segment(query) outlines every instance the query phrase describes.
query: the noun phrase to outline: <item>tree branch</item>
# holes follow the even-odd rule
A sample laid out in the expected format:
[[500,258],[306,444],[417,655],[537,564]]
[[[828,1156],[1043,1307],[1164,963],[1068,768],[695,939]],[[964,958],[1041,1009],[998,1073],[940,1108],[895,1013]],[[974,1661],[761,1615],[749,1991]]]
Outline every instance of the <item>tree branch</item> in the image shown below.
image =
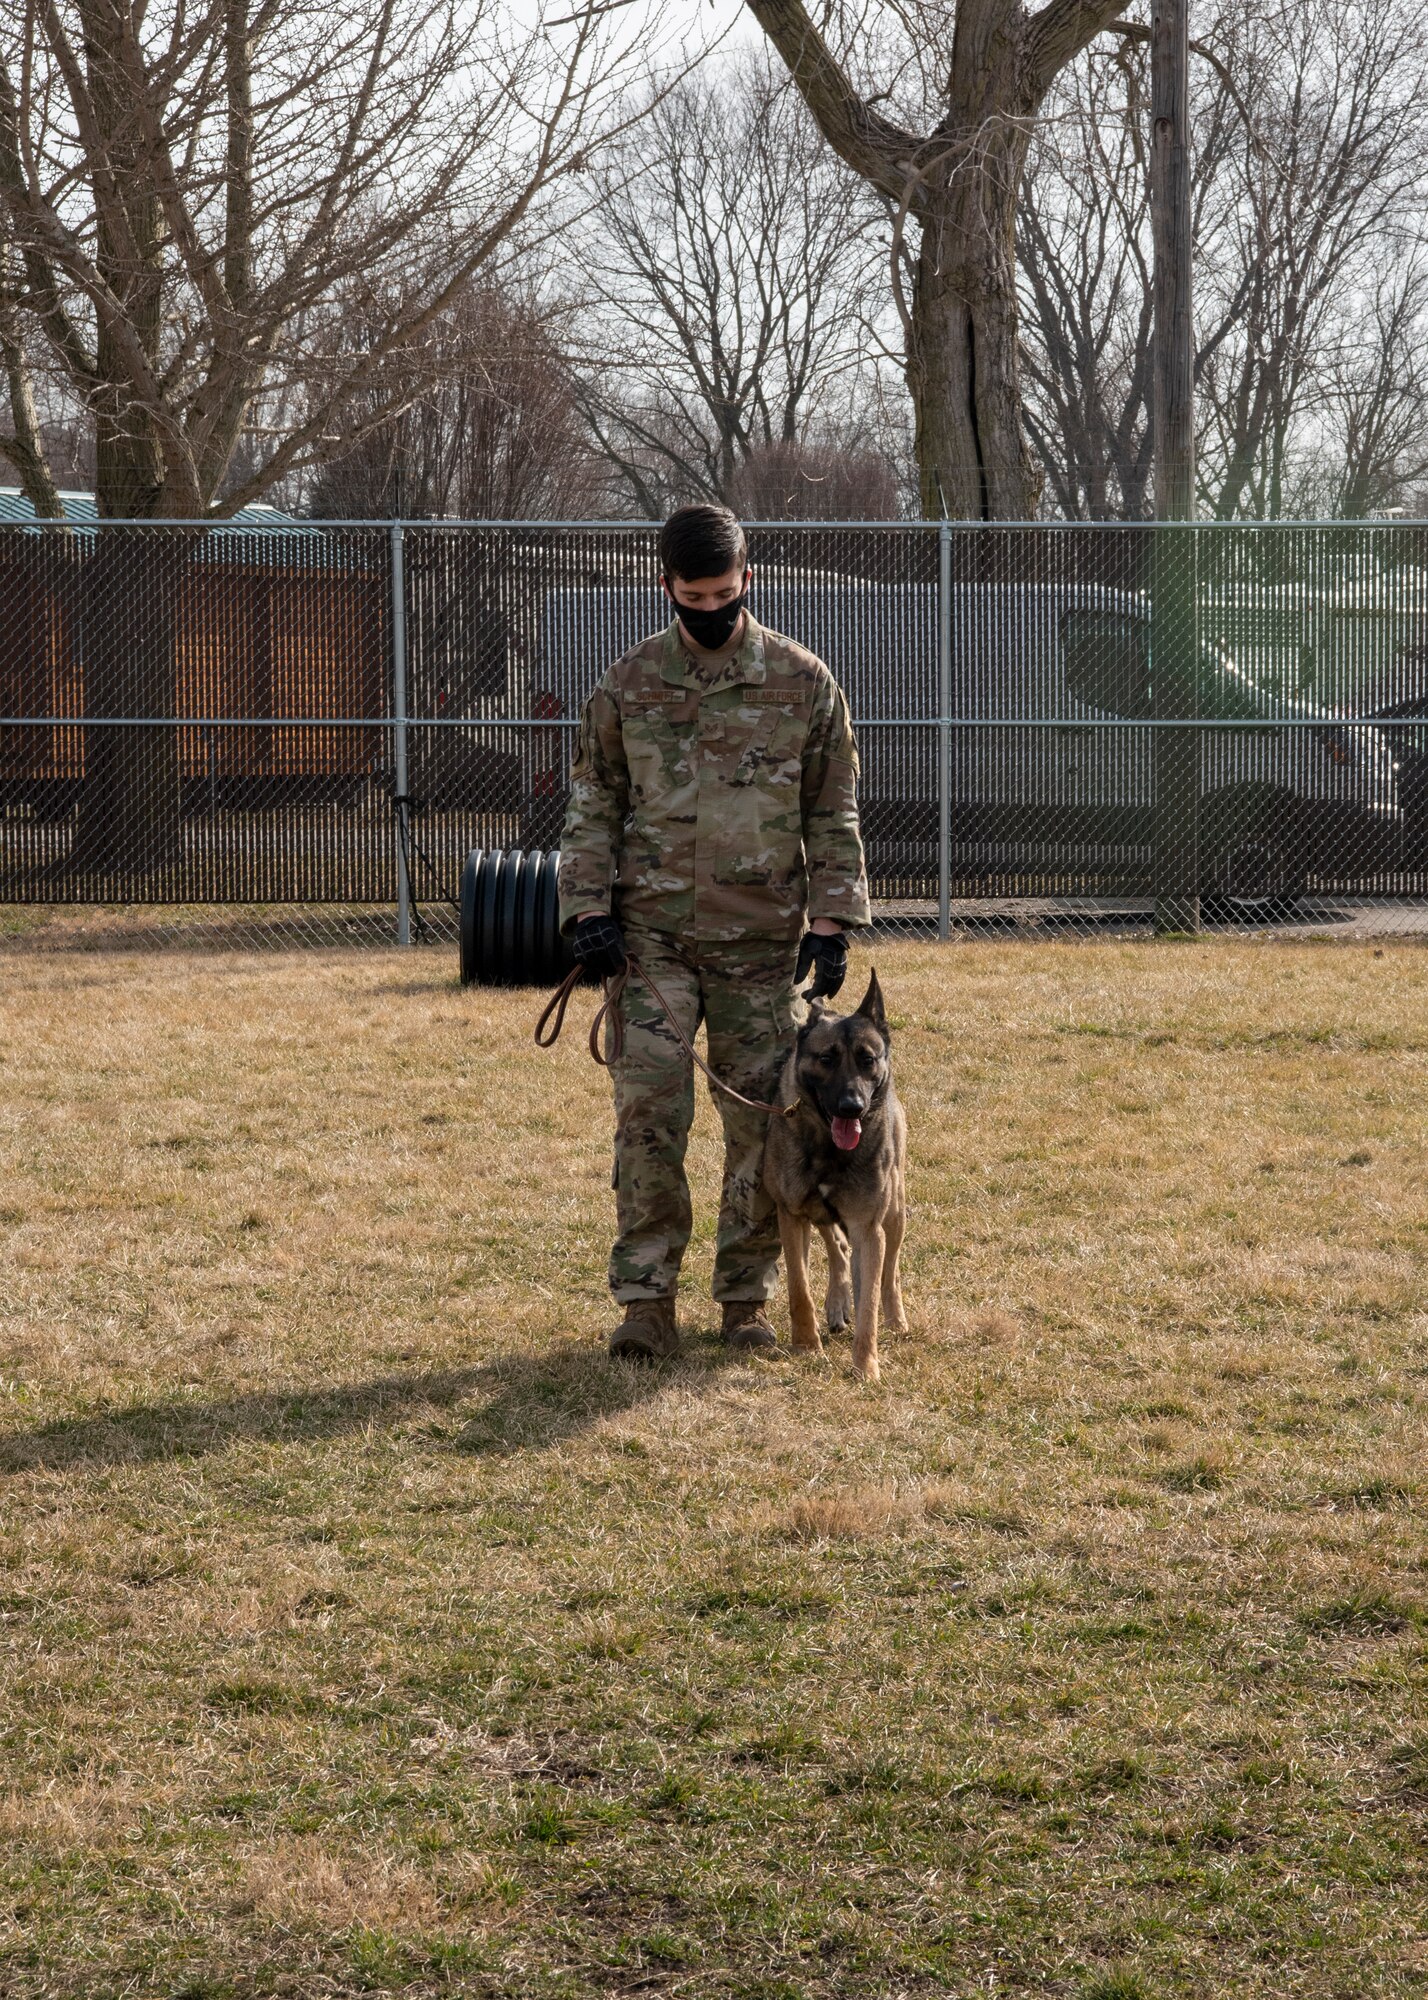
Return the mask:
[[64,519],[63,507],[41,443],[39,423],[28,362],[20,332],[9,280],[9,249],[0,257],[0,354],[4,361],[14,432],[11,436],[0,435],[0,452],[17,471],[23,493],[40,519]]
[[1028,42],[1031,64],[1040,94],[1045,92],[1065,65],[1105,29],[1117,24],[1115,18],[1120,11],[1116,0],[1050,0],[1029,22]]
[[[1230,71],[1213,49],[1202,40],[1190,39],[1189,49],[1207,62],[1219,78],[1239,113],[1251,142],[1259,153],[1264,149],[1258,135],[1256,121],[1244,99]],[[1150,29],[1142,24],[1116,18],[1107,24],[1107,31],[1116,33],[1127,41],[1149,44],[1151,37]]]
[[[77,382],[88,390],[98,386],[97,364],[63,305],[55,272],[34,242],[19,242],[29,289],[28,305]],[[37,204],[33,200],[20,153],[19,111],[9,70],[0,57],[0,195],[11,207],[13,232],[18,216],[33,216]],[[41,207],[42,226],[62,227]]]
[[918,139],[877,112],[857,92],[814,25],[801,0],[745,0],[748,7],[782,57],[789,72],[829,144],[852,169],[895,202],[902,198],[906,181],[905,159],[917,149]]

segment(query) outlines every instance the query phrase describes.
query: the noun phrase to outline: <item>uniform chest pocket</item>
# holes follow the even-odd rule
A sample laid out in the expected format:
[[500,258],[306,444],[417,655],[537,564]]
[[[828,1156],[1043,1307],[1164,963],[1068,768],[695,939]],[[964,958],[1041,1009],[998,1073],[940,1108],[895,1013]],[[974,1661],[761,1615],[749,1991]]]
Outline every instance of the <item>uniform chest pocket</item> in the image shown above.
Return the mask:
[[706,757],[714,761],[724,782],[737,787],[755,786],[768,780],[773,769],[799,763],[804,729],[798,713],[786,707],[765,706],[755,711],[732,709],[721,714],[706,741]]
[[719,765],[720,785],[713,878],[719,883],[751,888],[787,885],[797,874],[802,864],[801,757],[804,729],[802,718],[793,709],[767,706],[754,717],[730,710],[723,718],[723,735],[705,748]]
[[643,804],[658,799],[691,780],[694,774],[691,756],[693,716],[683,707],[654,700],[629,702],[622,717],[622,738],[634,798]]
[[765,709],[754,724],[727,724],[728,783],[740,786],[753,784],[767,754],[778,720],[778,711]]

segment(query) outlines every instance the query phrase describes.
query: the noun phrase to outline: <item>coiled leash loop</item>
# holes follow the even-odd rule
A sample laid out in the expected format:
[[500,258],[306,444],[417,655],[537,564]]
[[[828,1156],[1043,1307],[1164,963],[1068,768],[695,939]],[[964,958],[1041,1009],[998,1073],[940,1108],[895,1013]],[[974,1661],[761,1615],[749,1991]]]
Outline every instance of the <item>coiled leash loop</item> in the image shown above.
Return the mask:
[[[631,972],[635,972],[646,986],[683,1051],[704,1074],[712,1086],[746,1107],[774,1116],[793,1117],[798,1111],[797,1103],[783,1106],[749,1098],[719,1078],[703,1059],[683,1031],[655,983],[638,959],[630,955],[619,972],[604,984],[603,999],[592,1020],[589,1035],[589,1053],[602,1068],[619,1059],[624,1047],[624,1024],[618,1005]],[[535,1044],[543,1049],[552,1047],[561,1034],[570,997],[583,975],[579,965],[571,969],[549,999],[534,1029]],[[610,1053],[608,1059],[601,1047],[601,1030],[608,1016],[610,1027]]]

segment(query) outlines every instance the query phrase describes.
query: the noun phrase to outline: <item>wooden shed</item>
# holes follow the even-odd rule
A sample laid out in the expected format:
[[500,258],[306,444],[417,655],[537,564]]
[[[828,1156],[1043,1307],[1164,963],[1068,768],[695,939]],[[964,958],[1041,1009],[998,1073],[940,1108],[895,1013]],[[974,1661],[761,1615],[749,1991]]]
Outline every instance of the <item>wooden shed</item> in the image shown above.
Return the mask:
[[[67,528],[40,526],[14,488],[0,491],[0,805],[24,805],[43,815],[68,812],[85,783],[85,721],[95,715],[168,718],[180,724],[178,754],[186,790],[267,781],[269,795],[320,795],[371,775],[387,756],[386,730],[350,726],[389,715],[390,585],[385,538],[380,531],[306,525],[266,508],[245,509],[232,521],[201,528],[117,527],[104,529],[106,579],[99,584],[97,516],[92,495],[66,494]],[[125,651],[153,653],[155,620],[172,631],[160,690],[137,672],[125,686]],[[139,621],[126,635],[105,608],[122,598],[124,619]]]

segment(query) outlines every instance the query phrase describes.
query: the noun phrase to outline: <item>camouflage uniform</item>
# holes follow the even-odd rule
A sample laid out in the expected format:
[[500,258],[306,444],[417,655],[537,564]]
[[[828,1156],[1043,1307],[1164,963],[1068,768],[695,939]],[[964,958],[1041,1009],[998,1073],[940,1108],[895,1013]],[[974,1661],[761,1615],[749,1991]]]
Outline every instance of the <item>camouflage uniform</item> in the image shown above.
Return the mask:
[[[705,1019],[711,1068],[745,1095],[768,1099],[793,1027],[792,969],[804,921],[824,916],[851,927],[871,921],[855,795],[858,756],[844,698],[822,661],[749,617],[739,647],[710,674],[702,672],[681,642],[677,623],[631,650],[606,673],[584,710],[561,849],[560,918],[567,932],[584,915],[612,910],[690,1039]],[[683,1157],[694,1104],[692,1067],[637,977],[624,989],[625,1050],[615,1070],[618,1238],[610,1261],[610,1286],[619,1302],[672,1294],[691,1226]],[[727,1153],[714,1278],[716,1300],[766,1299],[779,1253],[776,1221],[760,1184],[765,1118],[718,1093]]]

